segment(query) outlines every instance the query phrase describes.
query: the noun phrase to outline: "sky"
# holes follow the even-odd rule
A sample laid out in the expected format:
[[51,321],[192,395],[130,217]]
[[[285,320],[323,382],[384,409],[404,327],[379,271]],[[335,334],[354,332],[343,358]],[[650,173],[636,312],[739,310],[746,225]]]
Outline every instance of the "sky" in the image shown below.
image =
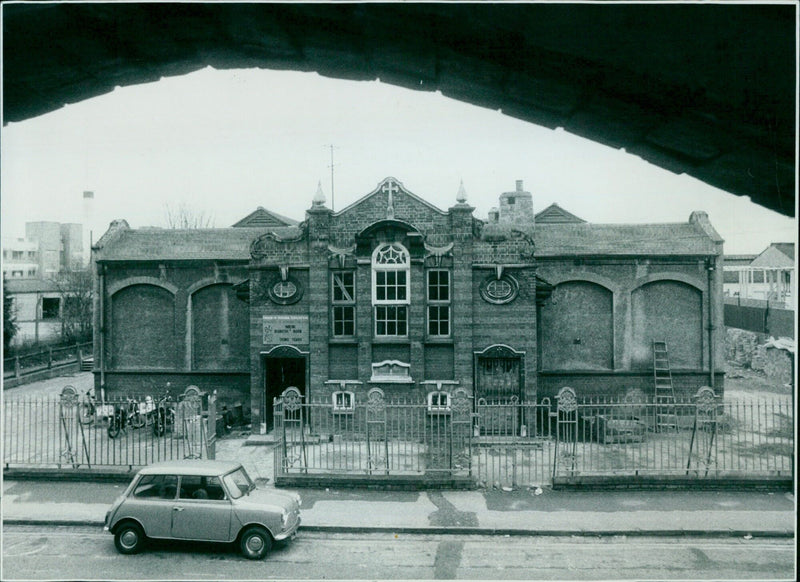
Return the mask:
[[[554,202],[585,220],[598,223],[685,222],[693,210],[704,210],[725,241],[726,254],[759,253],[771,243],[795,241],[796,221],[683,175],[676,175],[621,151],[557,130],[547,129],[431,92],[413,91],[381,83],[334,80],[311,73],[249,69],[220,71],[208,68],[190,74],[123,88],[2,129],[2,238],[24,236],[25,221],[83,222],[85,243],[99,238],[113,219],[125,218],[132,227],[167,226],[167,209],[184,205],[211,218],[214,227],[228,227],[260,206],[301,221],[320,183],[331,208],[331,144],[334,164],[334,210],[340,210],[373,190],[385,177],[394,176],[410,191],[444,210],[453,205],[462,180],[476,217],[485,218],[501,193],[515,189],[515,180],[523,180],[538,212]],[[91,205],[84,203],[83,191],[95,192]]]

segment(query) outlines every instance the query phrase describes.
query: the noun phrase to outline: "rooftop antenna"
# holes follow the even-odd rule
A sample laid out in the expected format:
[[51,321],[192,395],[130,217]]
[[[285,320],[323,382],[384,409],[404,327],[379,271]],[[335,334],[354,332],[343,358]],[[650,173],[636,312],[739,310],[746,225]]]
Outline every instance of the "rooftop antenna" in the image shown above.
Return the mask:
[[335,147],[332,143],[324,147],[329,147],[330,151],[330,165],[329,165],[331,173],[331,211],[335,210],[335,203],[334,180],[334,166],[335,168],[334,159],[334,149]]

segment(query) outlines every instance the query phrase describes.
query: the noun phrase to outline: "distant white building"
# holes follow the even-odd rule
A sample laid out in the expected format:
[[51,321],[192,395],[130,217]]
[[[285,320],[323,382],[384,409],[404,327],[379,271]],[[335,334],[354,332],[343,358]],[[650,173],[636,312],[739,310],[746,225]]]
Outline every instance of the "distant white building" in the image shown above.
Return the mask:
[[6,238],[2,240],[3,256],[3,276],[9,279],[18,279],[47,278],[66,270],[80,270],[87,266],[83,245],[83,228],[82,224],[40,221],[26,223],[25,227],[26,234],[25,238]]
[[63,300],[62,293],[54,281],[38,279],[18,279],[8,278],[6,287],[12,302],[11,306],[12,312],[15,316],[18,329],[13,339],[12,345],[17,345],[52,341],[61,337],[63,316]]
[[39,270],[39,266],[38,243],[25,239],[3,239],[2,244],[2,254],[3,262],[2,270],[4,278],[11,279],[34,278],[38,276]]
[[738,297],[742,299],[756,299],[782,303],[786,308],[793,309],[796,295],[796,283],[794,249],[794,243],[773,243],[758,255],[733,255],[724,257],[724,295],[730,297]]
[[83,228],[81,224],[41,221],[26,223],[26,239],[37,243],[39,252],[39,272],[42,277],[50,276],[64,270],[71,270],[80,269],[85,266],[83,244]]

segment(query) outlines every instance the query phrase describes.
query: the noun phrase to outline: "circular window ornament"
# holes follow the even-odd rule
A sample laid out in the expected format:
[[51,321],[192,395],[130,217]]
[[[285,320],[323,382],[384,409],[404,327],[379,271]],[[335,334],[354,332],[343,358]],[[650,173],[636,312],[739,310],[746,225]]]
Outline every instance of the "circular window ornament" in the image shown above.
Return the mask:
[[302,298],[302,287],[298,281],[288,277],[286,280],[279,279],[272,282],[268,289],[268,295],[273,302],[282,305],[292,304],[298,301]]
[[511,302],[517,297],[519,289],[517,281],[509,275],[504,275],[500,278],[494,277],[489,277],[482,282],[480,289],[480,293],[483,299],[488,302],[494,304],[503,304]]

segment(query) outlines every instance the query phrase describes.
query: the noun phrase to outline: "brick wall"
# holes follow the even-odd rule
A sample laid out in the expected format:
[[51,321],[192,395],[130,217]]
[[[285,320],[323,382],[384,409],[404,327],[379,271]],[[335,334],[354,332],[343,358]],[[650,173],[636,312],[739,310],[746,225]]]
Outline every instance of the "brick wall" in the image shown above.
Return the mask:
[[[104,274],[104,320],[101,331],[95,334],[95,367],[105,366],[105,391],[110,396],[149,390],[152,381],[174,376],[183,387],[215,377],[214,372],[219,372],[219,381],[214,380],[209,386],[220,390],[220,398],[237,400],[244,397],[241,388],[242,378],[248,374],[248,362],[235,356],[250,339],[242,328],[248,308],[232,291],[230,285],[246,279],[248,275],[244,262],[184,261],[179,263],[141,263],[107,264]],[[223,349],[219,326],[191,324],[189,304],[199,297],[201,307],[204,303],[203,295],[208,285],[225,290],[233,316],[229,321],[229,346]],[[232,358],[225,361],[215,358],[218,363],[216,369],[207,362],[203,373],[197,374],[191,357],[193,345],[206,346],[206,356],[214,343],[218,355],[227,349]],[[106,351],[101,363],[99,347],[101,334]],[[96,374],[96,389],[101,389],[101,375]],[[221,324],[221,312],[217,309],[217,322]],[[115,373],[124,370],[131,373]]]
[[[549,373],[544,372],[539,375],[539,400],[547,396],[554,403],[559,390],[566,386],[574,389],[579,400],[583,398],[619,398],[632,389],[641,389],[647,396],[652,397],[654,393],[654,382],[652,372],[639,374],[635,373]],[[694,395],[700,387],[709,386],[710,379],[708,374],[690,372],[686,373],[672,373],[673,385],[676,398],[688,398]],[[715,393],[721,397],[724,393],[724,373],[720,372],[715,375]]]
[[549,300],[541,310],[542,343],[541,348],[541,368],[548,370],[584,370],[613,369],[614,356],[613,293],[608,289],[595,283],[583,281],[569,281],[556,286]]

